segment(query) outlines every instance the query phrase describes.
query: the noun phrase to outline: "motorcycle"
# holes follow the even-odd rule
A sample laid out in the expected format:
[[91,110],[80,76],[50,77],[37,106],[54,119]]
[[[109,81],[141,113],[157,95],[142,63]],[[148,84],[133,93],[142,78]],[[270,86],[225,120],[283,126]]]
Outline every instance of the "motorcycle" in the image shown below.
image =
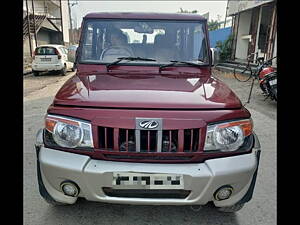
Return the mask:
[[259,85],[263,93],[266,97],[265,100],[270,97],[272,101],[273,100],[277,101],[277,71],[271,66],[272,64],[272,60],[277,57],[276,56],[268,60],[264,61],[263,57],[261,57],[257,59],[258,63],[258,65],[257,69],[254,74],[248,99],[247,103],[249,103],[253,87],[254,82],[255,78],[259,80]]
[[271,66],[272,59],[276,58],[275,57],[271,59],[266,61],[262,66],[259,73],[259,84],[261,89],[266,97],[266,98],[270,97],[273,100],[277,101],[277,74],[276,70],[272,67]]

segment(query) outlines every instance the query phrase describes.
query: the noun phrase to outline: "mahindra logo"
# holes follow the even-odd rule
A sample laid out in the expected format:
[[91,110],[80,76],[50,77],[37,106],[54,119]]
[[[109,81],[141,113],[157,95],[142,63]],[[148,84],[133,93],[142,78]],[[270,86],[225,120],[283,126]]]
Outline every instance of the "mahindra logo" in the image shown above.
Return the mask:
[[159,125],[160,124],[156,121],[152,120],[147,120],[145,121],[141,121],[139,124],[139,126],[145,129],[154,129],[158,127]]

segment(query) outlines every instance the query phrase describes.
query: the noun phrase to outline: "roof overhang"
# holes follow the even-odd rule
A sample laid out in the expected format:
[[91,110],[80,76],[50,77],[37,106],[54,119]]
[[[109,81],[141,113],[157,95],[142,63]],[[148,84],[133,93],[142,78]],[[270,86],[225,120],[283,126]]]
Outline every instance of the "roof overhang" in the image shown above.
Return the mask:
[[243,12],[247,10],[249,10],[262,5],[267,4],[271,2],[276,2],[273,0],[262,0],[246,1],[228,0],[228,4],[227,13],[228,16],[233,16],[239,13]]

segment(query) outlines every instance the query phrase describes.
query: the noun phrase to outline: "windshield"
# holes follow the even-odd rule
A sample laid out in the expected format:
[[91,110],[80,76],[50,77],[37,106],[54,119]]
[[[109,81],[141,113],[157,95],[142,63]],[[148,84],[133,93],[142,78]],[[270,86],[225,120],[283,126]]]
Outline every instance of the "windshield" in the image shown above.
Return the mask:
[[35,54],[36,55],[56,55],[56,53],[55,48],[51,47],[38,47],[37,49],[36,47]]
[[199,21],[177,21],[155,20],[99,20],[87,20],[84,29],[82,47],[80,58],[80,63],[112,63],[120,57],[138,57],[155,59],[157,61],[141,61],[127,62],[125,63],[159,64],[168,63],[173,60],[182,61],[187,61],[195,63],[204,64],[208,64],[208,51],[206,39],[204,22]]

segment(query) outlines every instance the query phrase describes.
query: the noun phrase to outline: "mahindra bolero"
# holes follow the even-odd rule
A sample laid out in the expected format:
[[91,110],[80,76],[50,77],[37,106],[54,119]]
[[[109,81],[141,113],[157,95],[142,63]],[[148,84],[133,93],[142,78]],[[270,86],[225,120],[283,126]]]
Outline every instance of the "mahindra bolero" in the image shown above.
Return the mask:
[[133,13],[90,13],[83,18],[80,40],[76,55],[76,74],[68,79],[57,93],[45,116],[45,125],[38,131],[36,139],[37,172],[40,195],[48,202],[55,205],[75,203],[78,198],[107,203],[153,205],[204,205],[211,202],[219,210],[225,212],[234,212],[242,208],[252,197],[257,175],[260,152],[259,140],[253,130],[251,115],[231,89],[211,74],[214,59],[209,43],[207,20],[197,14]]

